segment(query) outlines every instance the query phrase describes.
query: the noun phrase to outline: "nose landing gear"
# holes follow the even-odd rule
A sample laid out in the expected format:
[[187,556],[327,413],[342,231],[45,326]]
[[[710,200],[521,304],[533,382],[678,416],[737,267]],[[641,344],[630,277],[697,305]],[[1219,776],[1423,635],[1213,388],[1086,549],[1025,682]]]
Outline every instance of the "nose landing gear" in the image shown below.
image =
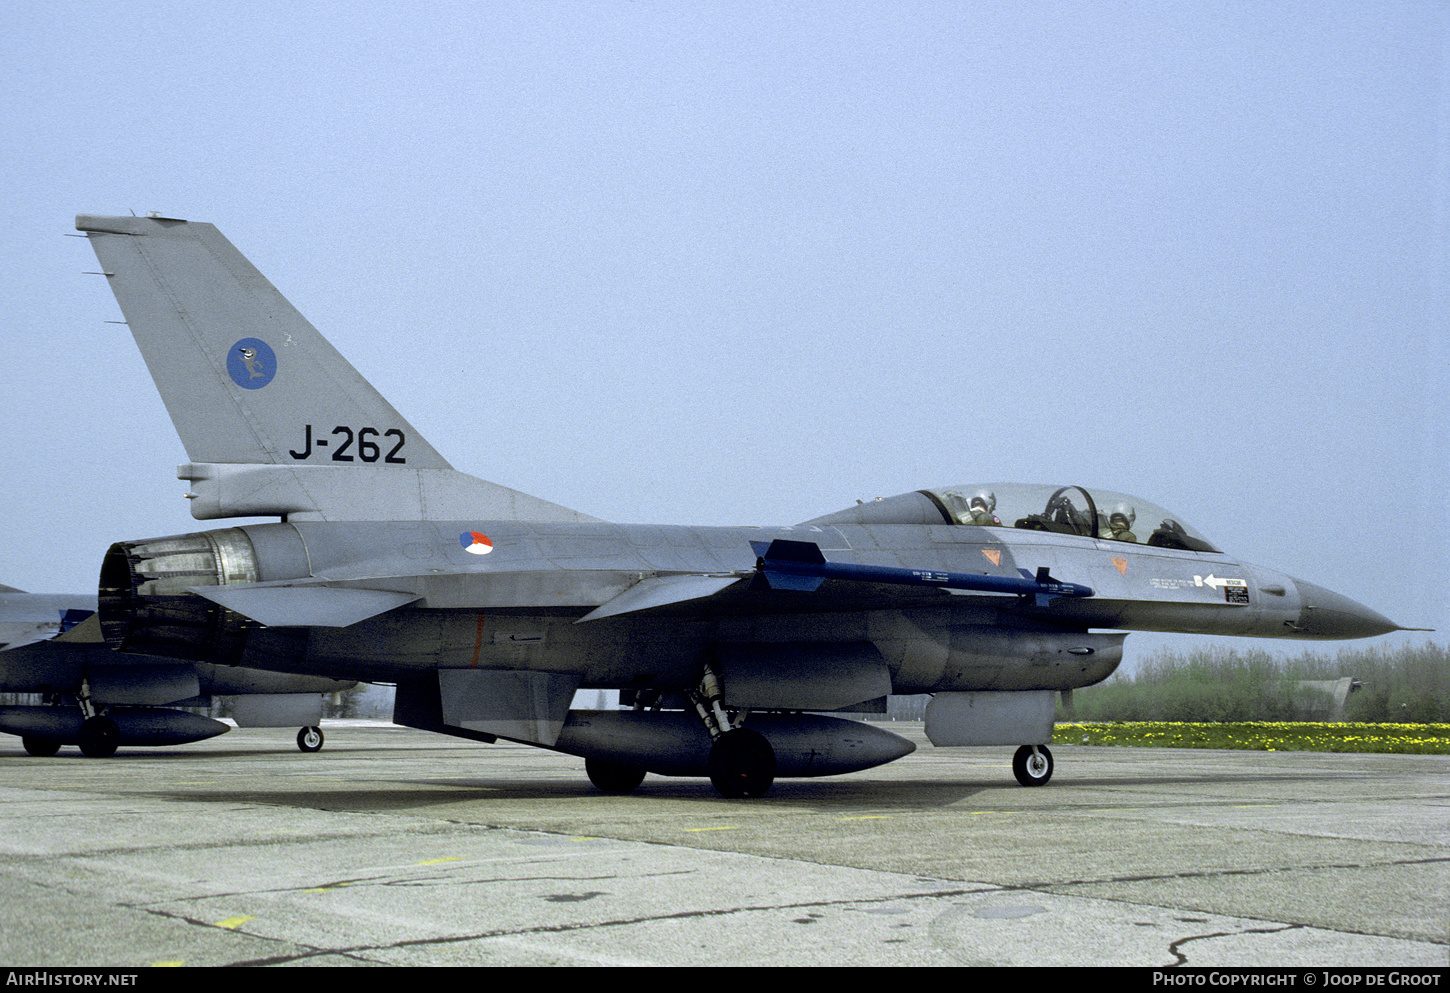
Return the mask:
[[1013,772],[1019,783],[1024,786],[1043,786],[1050,780],[1053,770],[1053,760],[1050,750],[1044,745],[1024,745],[1017,750],[1013,759]]

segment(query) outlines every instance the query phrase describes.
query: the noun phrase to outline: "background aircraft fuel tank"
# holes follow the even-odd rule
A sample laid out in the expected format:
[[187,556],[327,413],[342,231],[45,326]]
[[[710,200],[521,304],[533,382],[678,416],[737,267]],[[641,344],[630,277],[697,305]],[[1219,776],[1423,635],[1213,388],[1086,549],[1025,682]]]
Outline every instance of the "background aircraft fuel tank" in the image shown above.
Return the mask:
[[[163,708],[113,707],[104,714],[114,723],[119,734],[117,744],[135,746],[159,746],[185,744],[217,736],[231,729],[227,724],[187,712]],[[27,737],[40,738],[66,745],[78,744],[85,717],[79,707],[49,706],[0,706],[0,732]]]
[[[697,716],[681,711],[571,711],[554,746],[556,750],[672,776],[708,776],[712,739]],[[765,736],[775,751],[776,778],[802,778],[855,772],[891,762],[915,751],[915,745],[906,739],[867,723],[813,714],[752,714],[743,725]]]

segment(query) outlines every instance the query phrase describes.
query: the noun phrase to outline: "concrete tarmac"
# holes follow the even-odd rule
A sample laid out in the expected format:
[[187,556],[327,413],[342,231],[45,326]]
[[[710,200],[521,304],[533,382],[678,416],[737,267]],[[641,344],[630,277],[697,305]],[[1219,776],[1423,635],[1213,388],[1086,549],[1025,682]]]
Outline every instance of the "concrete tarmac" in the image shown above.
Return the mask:
[[111,760],[87,760],[72,747],[47,760],[25,756],[18,738],[0,735],[0,964],[12,966],[287,965],[811,965],[1446,966],[1450,958],[1450,758],[1055,746],[1056,775],[1046,788],[1019,788],[1010,771],[1011,748],[933,749],[916,723],[891,726],[919,743],[916,754],[882,768],[833,779],[779,781],[763,799],[726,802],[705,781],[649,777],[636,795],[609,798],[588,785],[581,760],[512,744],[483,745],[375,723],[330,721],[322,753],[298,753],[293,731],[246,729],[185,747],[122,750]]

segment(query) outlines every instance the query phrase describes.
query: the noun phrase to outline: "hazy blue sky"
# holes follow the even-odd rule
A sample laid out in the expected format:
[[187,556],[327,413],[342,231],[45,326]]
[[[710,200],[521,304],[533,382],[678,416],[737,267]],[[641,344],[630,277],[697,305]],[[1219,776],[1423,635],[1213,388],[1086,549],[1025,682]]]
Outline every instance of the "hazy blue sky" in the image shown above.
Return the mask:
[[6,461],[0,483],[0,582],[48,592],[90,589],[110,541],[195,530],[173,470],[185,457],[139,357],[85,240],[68,237],[75,213],[160,213],[215,223],[458,468],[611,520],[711,524],[793,523],[875,496],[979,479],[1075,483],[1131,492],[1175,510],[1229,552],[1345,593],[1403,623],[1450,629],[1450,446],[1447,442],[1447,192],[1450,188],[1450,8],[1441,3],[1353,3],[299,3],[15,2],[0,12],[0,162],[11,215],[0,238],[0,297],[9,326],[0,374]]

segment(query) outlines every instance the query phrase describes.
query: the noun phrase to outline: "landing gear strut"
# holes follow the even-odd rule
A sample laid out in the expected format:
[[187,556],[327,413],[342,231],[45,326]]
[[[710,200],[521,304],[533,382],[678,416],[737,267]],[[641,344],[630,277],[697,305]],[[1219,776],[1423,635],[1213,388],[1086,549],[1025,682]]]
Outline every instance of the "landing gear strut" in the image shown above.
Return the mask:
[[746,712],[726,712],[722,704],[723,695],[717,676],[707,664],[698,688],[690,693],[698,713],[713,741],[707,762],[711,781],[721,796],[728,798],[752,798],[762,796],[772,786],[776,770],[775,754],[770,742],[758,732],[742,726]]
[[1024,786],[1043,786],[1050,780],[1053,770],[1053,760],[1050,750],[1044,745],[1024,745],[1019,748],[1013,757],[1013,772],[1019,783]]
[[82,676],[80,691],[77,695],[77,701],[85,718],[78,733],[78,744],[81,751],[87,758],[110,758],[116,751],[120,741],[120,731],[115,721],[101,713],[93,704],[90,698],[89,681],[88,676]]

